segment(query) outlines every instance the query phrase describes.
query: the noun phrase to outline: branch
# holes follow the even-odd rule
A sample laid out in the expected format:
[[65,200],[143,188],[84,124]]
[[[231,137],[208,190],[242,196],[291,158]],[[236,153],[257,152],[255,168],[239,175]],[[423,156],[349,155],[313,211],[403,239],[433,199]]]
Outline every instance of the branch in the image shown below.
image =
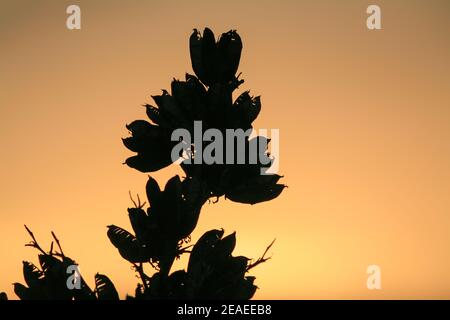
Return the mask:
[[[53,231],[51,233],[54,239],[55,240],[58,247],[60,251],[62,257],[64,258],[65,256],[63,252],[62,247],[61,247],[59,239],[58,239]],[[52,243],[52,248],[53,246],[53,241]]]
[[41,248],[36,240],[35,236],[34,235],[30,229],[25,225],[24,226],[29,234],[31,236],[32,240],[31,242],[25,245],[26,246],[33,247],[40,251],[42,254],[47,255],[47,253]]
[[136,264],[138,263],[133,263],[133,265],[136,271],[138,272],[143,284],[145,290],[149,289],[148,288],[148,286],[147,281],[148,277],[144,272],[143,266],[142,262],[138,264],[140,265]]
[[248,265],[246,271],[247,272],[251,269],[262,263],[266,262],[267,260],[271,259],[271,256],[266,258],[267,257],[265,257],[268,251],[273,245],[276,239],[274,239],[265,250],[262,256],[255,261],[255,262]]
[[133,198],[130,190],[129,192],[129,196],[131,200],[135,207],[135,208],[142,209],[146,204],[146,202],[141,203],[141,201],[138,193],[137,196],[137,200],[138,200],[136,204],[136,202]]

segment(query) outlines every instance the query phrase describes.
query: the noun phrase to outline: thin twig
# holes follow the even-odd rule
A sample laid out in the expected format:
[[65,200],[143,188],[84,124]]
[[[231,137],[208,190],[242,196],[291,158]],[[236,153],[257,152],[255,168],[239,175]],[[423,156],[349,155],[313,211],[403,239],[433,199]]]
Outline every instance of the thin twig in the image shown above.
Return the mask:
[[255,262],[248,265],[246,270],[247,272],[251,269],[262,263],[266,262],[267,260],[271,259],[271,256],[266,258],[267,257],[265,257],[268,251],[272,246],[274,243],[276,239],[275,238],[265,250],[262,256],[255,261]]
[[194,247],[192,246],[194,245],[188,245],[188,246],[178,249],[178,255],[180,255],[184,253],[189,253],[192,251],[187,249]]
[[179,249],[179,253],[189,252],[189,251],[188,249],[193,247],[193,245],[189,245],[187,246]]
[[141,202],[139,195],[138,193],[137,196],[137,201],[138,199],[137,204],[135,201],[132,196],[131,191],[129,191],[129,196],[133,204],[134,204],[135,208],[142,209],[146,204],[146,202],[142,203]]
[[159,272],[159,268],[156,264],[151,261],[149,261],[149,263],[152,267],[153,268],[157,271]]
[[65,257],[64,253],[61,246],[59,239],[58,239],[53,231],[51,233],[53,237],[56,242],[59,249],[62,257]]
[[148,276],[144,273],[143,265],[142,262],[138,264],[134,263],[133,264],[133,265],[136,271],[138,272],[143,284],[145,290],[149,289],[148,288],[147,280]]
[[135,207],[137,207],[137,205],[133,198],[130,189],[129,191],[129,196],[131,200]]
[[32,231],[25,225],[24,225],[26,229],[30,236],[31,236],[32,240],[31,242],[25,245],[26,246],[34,247],[35,248],[39,250],[42,254],[47,255],[47,253],[41,248],[36,240]]

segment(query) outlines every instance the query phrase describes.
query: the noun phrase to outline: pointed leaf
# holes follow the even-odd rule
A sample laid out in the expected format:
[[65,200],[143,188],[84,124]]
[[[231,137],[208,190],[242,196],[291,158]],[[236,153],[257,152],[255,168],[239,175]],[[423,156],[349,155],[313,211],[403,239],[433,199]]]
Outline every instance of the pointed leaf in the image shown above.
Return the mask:
[[148,178],[149,178],[146,185],[146,192],[149,203],[151,205],[158,201],[159,197],[160,197],[161,191],[158,184],[156,180],[149,176]]
[[110,279],[105,275],[104,275],[97,273],[95,276],[95,283],[97,295],[99,300],[119,300],[119,296],[117,291],[114,285]]
[[23,271],[24,277],[26,284],[30,287],[32,287],[38,284],[43,274],[42,273],[33,263],[25,261],[23,261]]
[[107,234],[112,244],[116,247],[123,258],[133,263],[140,262],[145,262],[149,260],[144,247],[140,246],[136,238],[131,234],[127,231],[119,227],[112,225],[108,226],[108,230]]
[[29,290],[30,289],[19,283],[14,283],[14,291],[17,296],[22,300],[30,300]]

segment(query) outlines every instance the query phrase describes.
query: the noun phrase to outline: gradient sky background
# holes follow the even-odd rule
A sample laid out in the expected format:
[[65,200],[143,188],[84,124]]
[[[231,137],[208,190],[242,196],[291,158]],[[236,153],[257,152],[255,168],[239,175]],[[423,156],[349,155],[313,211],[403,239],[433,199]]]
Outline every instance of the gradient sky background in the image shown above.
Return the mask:
[[[36,261],[36,251],[23,245],[30,240],[23,227],[24,222],[32,229],[42,245],[49,246],[51,229],[57,233],[67,254],[80,263],[82,273],[92,286],[95,272],[105,273],[114,281],[122,296],[133,291],[138,279],[106,237],[106,225],[114,224],[130,229],[126,208],[130,206],[128,191],[144,195],[146,176],[121,164],[131,153],[122,146],[120,138],[127,136],[126,123],[146,117],[142,103],[151,102],[150,95],[169,87],[172,77],[183,78],[185,72],[191,72],[187,40],[194,28],[211,27],[217,34],[236,28],[243,39],[244,47],[240,70],[246,83],[240,88],[262,96],[263,108],[255,127],[280,129],[280,170],[288,187],[277,200],[253,206],[233,203],[225,200],[204,207],[193,241],[207,229],[224,227],[227,234],[236,230],[238,242],[235,253],[257,258],[274,237],[273,259],[253,270],[260,288],[254,298],[450,298],[450,25],[448,1],[334,1],[137,1],[49,1],[0,0],[0,141],[2,152],[0,171],[0,289],[13,298],[12,283],[22,281],[22,260]],[[374,3],[381,6],[383,31],[366,30],[366,7]],[[71,4],[81,5],[82,28],[79,32],[66,30],[66,7]],[[366,267],[372,264],[380,265],[382,273],[382,290],[369,291],[366,287]],[[152,175],[163,185],[178,169],[169,168]]]

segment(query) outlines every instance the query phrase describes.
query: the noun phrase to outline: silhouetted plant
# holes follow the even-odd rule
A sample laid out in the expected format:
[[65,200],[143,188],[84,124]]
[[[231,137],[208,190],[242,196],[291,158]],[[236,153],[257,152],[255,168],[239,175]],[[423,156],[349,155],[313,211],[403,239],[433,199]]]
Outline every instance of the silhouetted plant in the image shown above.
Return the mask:
[[36,248],[41,253],[38,255],[40,268],[30,262],[23,261],[23,274],[27,286],[19,283],[14,283],[14,290],[17,296],[23,300],[40,300],[44,299],[52,300],[56,299],[61,300],[102,300],[119,299],[118,294],[113,284],[105,275],[95,274],[95,290],[91,290],[87,284],[81,276],[78,279],[80,285],[78,289],[70,289],[66,282],[69,280],[67,271],[70,266],[75,266],[76,262],[64,254],[59,241],[55,234],[51,232],[59,250],[54,250],[52,242],[49,252],[44,251],[36,240],[32,232],[25,226],[33,241],[26,245]]
[[[267,260],[266,253],[273,243],[269,245],[262,257],[252,263],[247,257],[232,255],[236,242],[235,232],[224,237],[224,230],[211,230],[203,234],[195,245],[190,245],[190,236],[197,224],[202,206],[213,196],[217,201],[221,197],[237,202],[253,204],[274,199],[281,193],[285,186],[278,183],[281,175],[261,175],[261,170],[268,168],[273,160],[267,152],[268,138],[258,136],[252,139],[245,138],[245,164],[214,164],[196,163],[195,157],[213,141],[182,141],[189,152],[180,165],[186,175],[182,180],[178,175],[171,178],[162,190],[154,179],[150,177],[145,188],[149,205],[146,210],[138,195],[133,207],[127,210],[134,234],[114,225],[109,225],[107,235],[122,257],[133,265],[142,282],[137,285],[134,296],[127,295],[127,299],[250,299],[256,291],[255,278],[246,274],[250,269]],[[206,28],[202,34],[195,29],[190,38],[190,50],[192,66],[196,76],[187,74],[184,81],[172,80],[170,95],[165,89],[161,95],[153,96],[156,106],[146,104],[146,114],[151,121],[137,120],[126,126],[132,136],[123,139],[124,146],[137,154],[125,160],[127,165],[142,172],[154,172],[172,164],[172,150],[180,141],[171,141],[173,130],[184,128],[195,137],[194,121],[202,121],[202,133],[211,128],[219,130],[225,137],[227,129],[250,130],[261,109],[260,98],[251,96],[247,90],[233,102],[232,94],[243,82],[237,74],[243,43],[235,30],[223,34],[217,42],[212,31]],[[47,253],[40,247],[31,231],[27,229],[33,241],[29,245],[40,251],[39,257],[40,267],[24,261],[23,270],[26,286],[16,283],[13,288],[20,299],[119,299],[118,294],[112,282],[105,275],[96,274],[95,279],[95,289],[91,290],[82,277],[80,290],[69,290],[67,284],[67,267],[76,263],[65,255],[56,236],[52,233],[59,250],[53,250],[53,244]],[[266,159],[253,164],[249,161],[252,143],[263,147]],[[171,271],[174,260],[186,252],[190,254],[186,270]],[[155,271],[151,277],[147,275],[144,268],[148,263]],[[227,157],[227,150],[224,146],[223,159]],[[236,163],[237,151],[232,154]],[[6,299],[6,295],[1,295],[0,299]]]

